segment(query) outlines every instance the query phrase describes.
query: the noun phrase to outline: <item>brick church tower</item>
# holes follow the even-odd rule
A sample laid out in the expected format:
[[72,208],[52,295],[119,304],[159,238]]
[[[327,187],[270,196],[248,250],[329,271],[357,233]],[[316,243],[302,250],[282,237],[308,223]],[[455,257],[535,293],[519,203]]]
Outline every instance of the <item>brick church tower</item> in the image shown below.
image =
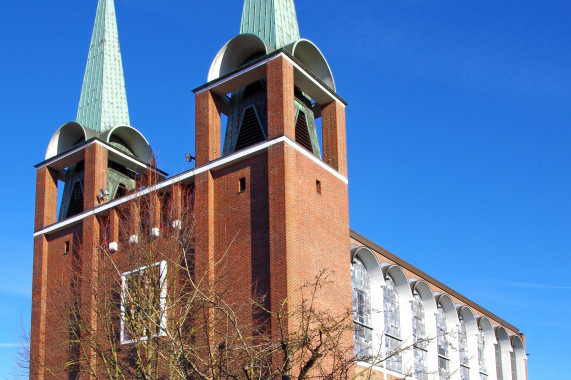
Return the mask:
[[[37,165],[31,358],[31,379],[50,377],[50,368],[61,368],[69,358],[68,336],[52,328],[61,316],[61,306],[56,301],[62,292],[73,292],[87,312],[84,317],[95,332],[98,328],[92,305],[97,302],[91,290],[97,284],[100,255],[96,247],[104,233],[112,236],[109,250],[120,256],[122,249],[112,237],[130,226],[120,224],[116,209],[128,193],[136,198],[138,174],[151,172],[165,184],[187,183],[193,187],[196,239],[194,267],[213,281],[218,275],[215,263],[225,256],[235,269],[226,279],[231,285],[234,300],[247,304],[254,297],[265,295],[265,306],[277,313],[287,298],[290,309],[297,306],[300,287],[325,272],[334,280],[326,283],[317,307],[335,313],[350,310],[352,304],[345,117],[345,102],[336,92],[331,70],[321,52],[311,41],[300,38],[293,0],[245,0],[240,34],[228,42],[216,56],[208,74],[208,82],[194,90],[196,98],[196,168],[166,180],[166,174],[154,168],[153,152],[144,136],[130,125],[113,0],[99,0],[77,119],[62,126],[50,141],[45,161]],[[71,259],[78,254],[82,278],[80,289],[74,289]],[[221,145],[221,115],[227,115],[225,138]],[[87,349],[88,360],[97,360],[95,351]],[[110,221],[110,228],[100,223],[102,215]],[[58,182],[65,187],[58,202]],[[277,326],[268,326],[272,334],[277,334]],[[71,253],[77,245],[82,247],[79,252]]]
[[[251,296],[249,289],[254,283],[268,295],[271,309],[276,313],[284,299],[292,301],[289,307],[295,307],[300,287],[322,272],[328,272],[335,280],[323,290],[319,306],[333,313],[351,309],[351,287],[345,113],[346,102],[336,93],[332,74],[324,57],[313,43],[300,37],[293,0],[246,0],[242,18],[241,33],[225,44],[213,61],[208,76],[208,83],[196,89],[196,191],[197,233],[201,240],[197,247],[197,256],[206,265],[217,261],[228,246],[229,257],[238,259],[240,278],[235,279],[235,284],[243,284],[242,296]],[[225,139],[221,147],[221,113],[227,116]],[[318,141],[317,127],[321,123],[322,142]],[[271,332],[276,333],[278,327],[272,326]]]

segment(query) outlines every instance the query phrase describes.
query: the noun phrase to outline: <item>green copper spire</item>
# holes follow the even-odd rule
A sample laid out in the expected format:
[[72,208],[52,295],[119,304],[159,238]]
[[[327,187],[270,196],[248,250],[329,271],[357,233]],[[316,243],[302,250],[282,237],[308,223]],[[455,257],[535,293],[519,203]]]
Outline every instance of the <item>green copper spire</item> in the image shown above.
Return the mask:
[[130,125],[125,86],[116,20],[114,0],[99,0],[88,57],[77,116],[77,122],[85,127],[98,132],[103,132],[119,125]]
[[299,40],[300,36],[294,2],[293,0],[245,0],[244,5],[240,33],[250,33],[258,36],[275,48],[278,49]]

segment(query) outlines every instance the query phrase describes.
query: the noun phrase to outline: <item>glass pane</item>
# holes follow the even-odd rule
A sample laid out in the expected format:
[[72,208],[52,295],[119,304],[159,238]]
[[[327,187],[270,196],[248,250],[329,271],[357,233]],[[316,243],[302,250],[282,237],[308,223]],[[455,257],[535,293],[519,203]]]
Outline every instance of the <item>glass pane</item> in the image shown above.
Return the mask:
[[395,284],[393,280],[390,276],[386,276],[386,284],[384,288],[384,300],[385,322],[385,333],[394,337],[400,338],[400,318],[399,299],[397,290]]
[[463,319],[460,319],[460,327],[458,336],[459,338],[459,346],[460,364],[464,365],[468,365],[469,360],[468,349],[467,338],[466,327],[465,323]]
[[417,347],[426,348],[425,318],[423,304],[420,296],[415,290],[413,297],[412,307],[412,311],[413,319],[412,317],[413,329],[413,341]]
[[469,368],[465,366],[461,366],[460,368],[460,372],[461,378],[463,380],[469,380]]
[[415,362],[414,363],[414,373],[416,378],[420,380],[428,380],[428,373],[426,365],[427,355],[425,350],[419,348],[415,348],[414,351]]
[[354,328],[354,348],[356,357],[360,360],[369,360],[372,355],[372,339],[371,316],[370,290],[369,283],[369,278],[365,267],[359,259],[355,259],[352,268],[353,306]]
[[447,328],[446,317],[443,310],[439,304],[438,311],[436,316],[437,326],[437,339],[438,353],[439,355],[448,356],[448,349]]
[[402,373],[402,364],[401,341],[389,336],[385,337],[386,354],[387,360],[386,358],[387,368],[396,372]]
[[503,380],[502,362],[501,351],[501,347],[499,341],[495,346],[496,369],[497,379],[499,380]]
[[479,369],[480,373],[485,374],[487,374],[487,371],[485,359],[485,337],[483,331],[480,331],[478,337],[478,353]]
[[439,371],[440,379],[443,380],[448,380],[450,376],[449,364],[449,360],[441,356],[440,355],[438,359]]

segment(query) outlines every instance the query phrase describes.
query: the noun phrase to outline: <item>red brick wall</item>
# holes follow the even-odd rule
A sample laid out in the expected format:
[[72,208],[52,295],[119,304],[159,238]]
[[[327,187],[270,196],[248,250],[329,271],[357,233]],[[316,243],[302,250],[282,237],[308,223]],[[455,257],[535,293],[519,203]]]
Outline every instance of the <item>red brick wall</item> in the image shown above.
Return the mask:
[[295,117],[294,94],[294,74],[293,65],[284,57],[281,56],[267,63],[267,102],[268,124],[268,140],[283,136],[286,136],[295,141]]
[[196,95],[195,102],[195,159],[196,167],[204,165],[209,162],[220,157],[221,151],[221,138],[220,125],[221,121],[220,116],[216,102],[216,96],[209,91],[205,91]]
[[[79,249],[77,245],[82,226],[78,225],[46,237],[40,236],[35,239],[35,252],[34,265],[41,263],[44,269],[43,271],[34,271],[33,304],[32,311],[32,334],[33,340],[31,350],[32,355],[31,362],[32,368],[30,378],[43,378],[44,374],[48,377],[50,370],[63,377],[64,364],[69,360],[69,340],[67,320],[69,316],[70,290],[73,271],[78,269],[74,265],[74,259]],[[65,255],[65,242],[70,242],[70,251]],[[39,363],[44,363],[47,370]],[[45,342],[45,348],[40,344]],[[46,361],[41,361],[43,356]]]
[[336,100],[322,107],[322,128],[323,150],[323,160],[337,170],[343,176],[347,177],[347,163],[346,140],[346,130],[345,109],[343,105]]

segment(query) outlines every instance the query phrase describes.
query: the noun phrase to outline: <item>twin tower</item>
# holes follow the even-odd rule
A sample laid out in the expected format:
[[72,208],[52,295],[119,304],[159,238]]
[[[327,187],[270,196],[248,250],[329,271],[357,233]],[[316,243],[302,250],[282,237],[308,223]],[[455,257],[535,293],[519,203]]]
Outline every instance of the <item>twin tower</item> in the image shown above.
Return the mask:
[[[341,311],[351,309],[350,243],[345,118],[345,101],[337,94],[331,70],[320,50],[309,40],[301,39],[293,0],[245,0],[240,33],[222,47],[210,67],[207,83],[195,89],[195,169],[170,177],[155,167],[154,154],[148,142],[141,133],[130,125],[113,0],[99,0],[76,122],[65,123],[51,138],[44,162],[37,165],[31,358],[31,379],[50,377],[47,368],[61,368],[69,353],[58,334],[51,334],[51,327],[58,323],[57,290],[61,283],[70,283],[71,248],[81,246],[81,271],[85,279],[77,294],[84,306],[98,301],[86,290],[95,282],[100,258],[94,248],[104,234],[111,235],[113,255],[121,255],[121,242],[117,246],[116,230],[130,227],[112,222],[111,232],[102,230],[101,218],[115,220],[115,210],[123,203],[143,192],[164,191],[173,184],[193,185],[194,193],[195,245],[196,268],[203,268],[216,278],[215,262],[223,255],[233,256],[238,275],[233,281],[237,298],[247,302],[255,288],[267,295],[270,309],[277,310],[285,299],[291,299],[299,288],[324,270],[334,273],[334,281],[327,284],[319,303],[324,308]],[[154,173],[159,183],[141,191],[139,181],[143,173]],[[228,117],[222,144],[221,114]],[[58,200],[58,186],[63,186],[63,193]]]

